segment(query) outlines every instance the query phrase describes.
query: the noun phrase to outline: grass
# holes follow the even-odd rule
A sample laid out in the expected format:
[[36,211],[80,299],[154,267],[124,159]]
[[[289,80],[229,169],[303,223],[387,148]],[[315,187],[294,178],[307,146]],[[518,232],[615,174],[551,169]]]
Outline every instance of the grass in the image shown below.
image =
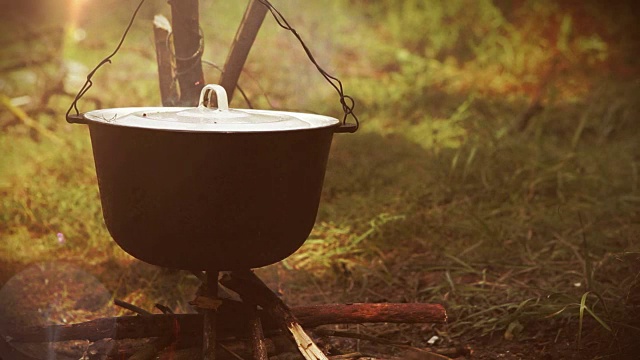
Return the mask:
[[[414,136],[423,124],[386,127],[387,118],[372,118],[380,128],[349,138],[337,138],[330,162],[320,216],[321,221],[309,241],[284,263],[315,278],[307,287],[320,283],[338,301],[416,301],[445,303],[452,322],[440,335],[450,339],[491,336],[524,343],[545,337],[548,332],[575,343],[576,349],[603,339],[623,341],[621,333],[639,331],[629,314],[629,294],[638,277],[638,230],[637,173],[638,134],[631,118],[638,108],[636,85],[608,84],[593,90],[600,100],[588,106],[582,101],[548,107],[524,133],[508,132],[514,118],[495,114],[518,112],[492,99],[477,98],[452,109],[450,118],[468,134],[457,147]],[[611,126],[617,130],[608,132],[600,121],[621,105],[630,118],[618,117]]]
[[[317,223],[306,245],[282,263],[260,270],[265,279],[280,290],[291,305],[313,302],[412,301],[443,303],[449,312],[450,324],[423,334],[410,327],[399,327],[420,347],[434,333],[451,343],[489,337],[515,343],[569,341],[576,351],[600,341],[626,347],[625,337],[639,333],[637,294],[640,258],[639,127],[639,83],[602,70],[604,56],[617,68],[615,46],[626,49],[631,42],[606,43],[610,52],[584,45],[587,40],[609,42],[607,33],[581,34],[580,17],[554,5],[536,10],[534,20],[549,16],[557,21],[559,41],[536,47],[543,34],[529,31],[531,24],[510,20],[490,2],[478,2],[469,21],[459,17],[465,7],[430,4],[432,11],[402,11],[386,4],[363,6],[361,1],[320,2],[313,11],[292,13],[293,3],[284,1],[281,9],[317,53],[319,60],[344,78],[347,92],[357,98],[362,127],[356,135],[336,135],[329,163]],[[169,272],[133,260],[111,241],[103,224],[88,134],[84,128],[65,124],[61,117],[70,99],[60,96],[48,102],[55,116],[32,110],[33,118],[54,132],[61,142],[46,137],[3,112],[0,116],[0,235],[0,281],[4,282],[33,263],[64,260],[96,276],[113,295],[149,309],[158,301],[187,312],[186,302],[199,285],[191,275]],[[246,69],[251,76],[240,81],[256,106],[304,109],[340,116],[331,90],[313,71],[289,35],[276,29],[270,18],[266,20]],[[141,105],[158,101],[148,28],[137,24],[121,53],[97,78],[92,93],[101,98],[103,107]],[[212,48],[225,49],[241,16],[243,4],[206,5],[202,13],[221,9],[228,17],[202,20],[205,34],[212,34],[206,58],[221,65],[227,55]],[[69,58],[89,66],[108,53],[122,26],[107,27],[104,19],[98,25],[84,24],[89,39],[64,49]],[[38,89],[37,85],[53,76],[47,70],[27,70],[6,75],[1,92],[13,98]],[[537,91],[541,92],[543,109],[519,132],[516,125]],[[409,23],[422,24],[432,16],[429,35],[402,32]],[[452,17],[459,20],[455,33],[438,32],[438,24]],[[472,27],[473,19],[481,24],[493,24],[493,30]],[[423,2],[406,0],[403,7],[421,7]],[[335,21],[328,25],[321,11],[331,12]],[[460,43],[471,30],[475,44]],[[19,80],[34,76],[39,80],[29,86]],[[121,69],[129,69],[143,79],[130,82],[131,73]],[[555,61],[563,70],[543,70]],[[519,53],[533,57],[524,67]],[[101,37],[95,32],[102,27],[109,28]],[[58,240],[58,232],[66,238],[62,245]],[[153,9],[167,10],[152,1]],[[346,8],[355,15],[345,18]]]

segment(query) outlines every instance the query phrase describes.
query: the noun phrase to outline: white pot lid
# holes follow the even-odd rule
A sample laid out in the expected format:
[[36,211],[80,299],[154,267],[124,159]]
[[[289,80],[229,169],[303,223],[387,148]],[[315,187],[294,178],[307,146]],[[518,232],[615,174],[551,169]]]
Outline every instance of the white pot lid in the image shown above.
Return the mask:
[[[160,130],[198,132],[220,132],[224,133],[239,132],[267,132],[301,130],[336,126],[341,122],[337,119],[326,116],[313,114],[279,111],[244,109],[229,109],[226,91],[219,85],[210,84],[205,86],[202,90],[198,107],[141,107],[119,108],[96,110],[85,113],[84,117],[87,121],[119,126]],[[210,108],[205,105],[211,102],[211,95],[215,91],[219,108]]]

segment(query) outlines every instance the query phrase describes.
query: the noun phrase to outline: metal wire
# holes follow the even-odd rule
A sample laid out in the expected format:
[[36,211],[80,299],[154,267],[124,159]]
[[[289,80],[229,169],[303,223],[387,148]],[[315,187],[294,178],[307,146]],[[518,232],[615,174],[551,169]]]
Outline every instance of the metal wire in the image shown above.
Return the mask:
[[[336,91],[340,97],[340,101],[344,113],[343,124],[346,124],[347,117],[350,115],[355,121],[355,132],[359,127],[359,120],[354,112],[355,104],[355,100],[350,96],[345,94],[342,82],[337,78],[327,72],[318,64],[310,50],[295,29],[291,26],[283,15],[267,0],[259,0],[270,12],[279,26],[286,30],[290,31],[300,43],[309,59],[325,79]],[[139,11],[145,0],[141,0],[135,10],[118,44],[113,52],[102,60],[87,76],[86,81],[75,97],[66,114],[67,121],[72,110],[75,110],[77,116],[80,112],[76,104],[93,85],[92,79],[98,69],[107,63],[111,63],[111,59],[120,49]],[[187,58],[179,58],[171,51],[171,47],[168,46],[171,53],[175,61],[188,61],[196,58],[202,55],[204,47],[204,37],[202,34],[202,29],[199,29],[200,33],[200,45],[198,50],[191,56]],[[167,36],[167,45],[169,45],[171,33]],[[240,90],[244,97],[251,107],[245,94]],[[194,66],[199,65],[201,62],[195,61]]]
[[166,44],[170,54],[174,60],[184,62],[196,59],[202,55],[204,51],[204,34],[203,29],[199,26],[199,47],[191,56],[187,57],[180,57],[176,55],[174,51],[171,51],[172,47],[170,45],[172,42],[173,35],[173,31],[170,31],[167,35]]
[[84,95],[93,85],[92,78],[98,69],[107,63],[111,63],[111,58],[118,52],[122,45],[139,11],[145,0],[141,0],[135,10],[117,46],[113,52],[102,60],[87,76],[86,82],[84,84],[77,94],[69,108],[66,113],[67,121],[69,121],[69,117],[68,117],[72,110],[75,110],[77,116],[79,115],[79,111],[77,107],[77,103],[79,99],[83,97]]
[[359,121],[354,112],[355,104],[355,100],[350,96],[344,93],[343,85],[341,81],[324,70],[317,62],[308,47],[297,32],[288,22],[284,16],[267,0],[259,0],[262,4],[266,6],[280,27],[291,32],[299,42],[310,60],[321,74],[331,85],[336,91],[340,97],[340,101],[344,113],[343,124],[346,124],[346,120],[349,115],[351,115],[355,122],[355,127],[354,132],[358,130],[359,126]]

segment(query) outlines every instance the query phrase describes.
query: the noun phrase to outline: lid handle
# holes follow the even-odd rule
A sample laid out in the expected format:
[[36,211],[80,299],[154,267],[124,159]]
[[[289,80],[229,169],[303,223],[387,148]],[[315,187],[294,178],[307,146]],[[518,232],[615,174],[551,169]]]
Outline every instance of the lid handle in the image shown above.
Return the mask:
[[207,104],[210,106],[212,98],[211,99],[212,92],[215,92],[217,99],[218,106],[218,110],[223,111],[229,111],[228,103],[228,99],[226,91],[222,86],[215,84],[209,84],[204,86],[201,92],[199,102],[199,108],[209,108],[205,103],[205,99],[207,100]]

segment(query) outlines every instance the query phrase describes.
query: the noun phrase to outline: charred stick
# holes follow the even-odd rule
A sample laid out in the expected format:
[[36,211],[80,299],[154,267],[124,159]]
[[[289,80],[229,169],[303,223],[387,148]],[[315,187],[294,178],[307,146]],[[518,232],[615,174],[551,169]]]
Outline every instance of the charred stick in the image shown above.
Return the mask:
[[[203,356],[204,360],[215,360],[216,356],[215,352],[216,346],[216,339],[217,335],[216,328],[217,306],[211,307],[204,310],[203,345]],[[218,284],[218,271],[213,271],[209,270],[206,274],[205,296],[210,299],[217,300]]]
[[289,333],[293,340],[297,345],[300,352],[307,360],[323,360],[327,359],[325,355],[306,333],[298,320],[289,307],[279,298],[250,270],[234,271],[224,276],[221,281],[223,285],[238,293],[244,301],[251,301],[256,303],[262,307],[285,333]]
[[114,299],[114,303],[115,305],[131,311],[143,316],[147,316],[152,315],[152,313],[139,307],[119,299]]
[[261,320],[255,305],[249,305],[248,303],[247,308],[249,317],[248,322],[250,333],[250,338],[252,345],[252,351],[254,360],[268,360],[267,350]]
[[[56,341],[79,340],[87,340],[94,341],[105,338],[120,339],[130,339],[162,336],[168,333],[178,332],[183,336],[202,334],[203,318],[201,314],[155,314],[147,316],[127,316],[96,319],[81,323],[73,324],[29,327],[10,333],[13,342],[50,342],[49,335],[52,331],[57,334]],[[446,312],[440,304],[421,304],[417,303],[401,304],[390,304],[344,304],[297,307],[290,309],[304,327],[313,327],[326,324],[364,323],[378,323],[382,322],[395,323],[444,323],[446,319]],[[244,304],[232,301],[223,301],[218,310],[217,331],[221,337],[246,333],[247,316]],[[259,312],[263,328],[268,332],[277,328],[275,321],[263,313]]]

